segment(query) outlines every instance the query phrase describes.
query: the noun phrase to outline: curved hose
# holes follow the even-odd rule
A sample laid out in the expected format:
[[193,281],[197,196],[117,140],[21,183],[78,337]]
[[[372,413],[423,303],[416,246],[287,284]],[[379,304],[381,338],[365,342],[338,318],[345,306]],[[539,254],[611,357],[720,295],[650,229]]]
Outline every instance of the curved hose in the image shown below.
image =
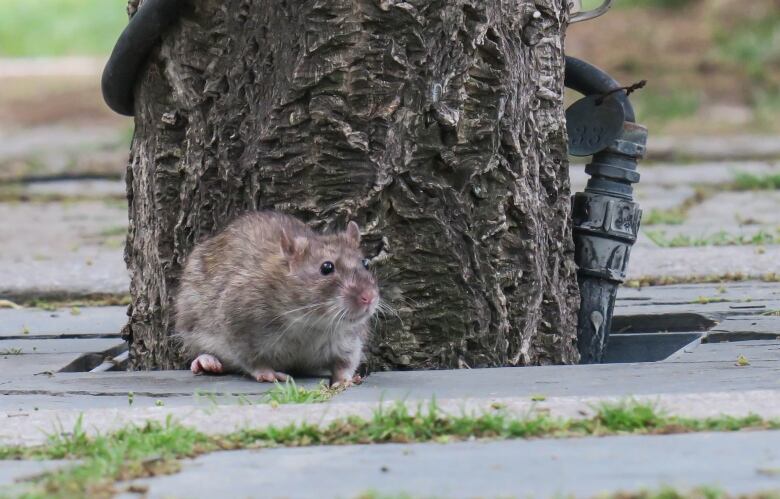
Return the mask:
[[[108,106],[117,113],[128,116],[134,116],[134,89],[139,74],[151,51],[160,40],[163,33],[181,14],[184,0],[145,0],[121,34],[102,73],[102,91],[104,99]],[[596,67],[574,57],[567,56],[565,60],[565,86],[586,95],[603,94],[620,87],[618,83],[603,71]],[[625,109],[627,121],[635,122],[634,111],[625,93],[617,92],[615,96]]]
[[101,83],[103,97],[107,105],[115,112],[128,116],[134,116],[134,89],[137,78],[151,51],[160,40],[162,33],[180,16],[183,0],[145,0],[121,34],[103,71]]
[[[565,78],[565,86],[586,95],[599,95],[606,94],[616,89],[621,88],[619,83],[602,70],[580,59],[566,55]],[[623,106],[625,113],[625,120],[629,122],[635,122],[635,115],[633,107],[624,91],[620,91],[611,95]]]

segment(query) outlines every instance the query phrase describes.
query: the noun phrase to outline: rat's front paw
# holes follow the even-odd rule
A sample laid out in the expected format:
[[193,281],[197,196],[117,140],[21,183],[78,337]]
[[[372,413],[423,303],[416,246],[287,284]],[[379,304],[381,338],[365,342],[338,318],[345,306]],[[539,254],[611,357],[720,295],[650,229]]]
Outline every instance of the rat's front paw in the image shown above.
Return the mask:
[[279,381],[283,382],[288,380],[289,377],[290,376],[284,373],[275,371],[272,369],[263,368],[265,369],[257,369],[250,374],[259,382],[272,382]]
[[336,377],[332,377],[330,381],[330,387],[335,389],[342,388],[346,388],[354,385],[358,385],[362,383],[362,376],[356,374],[351,377],[347,377],[338,379]]
[[200,354],[191,364],[191,370],[194,374],[198,374],[206,372],[215,373],[223,373],[223,365],[215,356],[208,354]]

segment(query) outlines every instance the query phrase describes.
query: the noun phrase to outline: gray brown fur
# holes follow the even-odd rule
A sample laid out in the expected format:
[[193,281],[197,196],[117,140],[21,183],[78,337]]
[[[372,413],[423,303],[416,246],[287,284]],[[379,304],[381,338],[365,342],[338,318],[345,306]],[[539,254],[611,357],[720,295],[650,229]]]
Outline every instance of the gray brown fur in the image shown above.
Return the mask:
[[[176,331],[191,359],[204,353],[216,356],[226,369],[251,374],[262,369],[311,373],[330,370],[334,382],[352,377],[360,361],[363,345],[369,330],[369,320],[376,307],[365,317],[348,306],[355,293],[373,289],[378,302],[377,284],[374,275],[364,268],[359,243],[359,230],[353,222],[345,232],[329,235],[318,234],[294,217],[274,212],[251,212],[238,218],[218,234],[197,245],[188,258],[181,280],[176,301]],[[321,275],[320,268],[324,261],[334,262],[335,270],[331,275]]]

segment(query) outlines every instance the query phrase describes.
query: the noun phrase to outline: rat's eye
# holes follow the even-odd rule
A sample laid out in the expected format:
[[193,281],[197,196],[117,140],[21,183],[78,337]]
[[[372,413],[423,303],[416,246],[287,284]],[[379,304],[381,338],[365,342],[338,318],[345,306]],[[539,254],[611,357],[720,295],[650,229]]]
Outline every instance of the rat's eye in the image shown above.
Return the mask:
[[366,258],[364,258],[361,262],[363,267],[366,269],[369,269],[369,260]]
[[327,275],[333,273],[335,269],[334,263],[330,261],[326,261],[321,265],[320,269],[320,273],[323,275]]

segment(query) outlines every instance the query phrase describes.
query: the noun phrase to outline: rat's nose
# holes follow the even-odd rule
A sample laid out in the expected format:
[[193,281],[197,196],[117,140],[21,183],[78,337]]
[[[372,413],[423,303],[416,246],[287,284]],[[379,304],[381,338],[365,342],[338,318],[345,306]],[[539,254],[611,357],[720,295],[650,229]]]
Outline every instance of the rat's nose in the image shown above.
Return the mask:
[[359,300],[362,305],[370,305],[375,301],[377,296],[375,291],[371,290],[368,290],[361,292],[359,296]]

